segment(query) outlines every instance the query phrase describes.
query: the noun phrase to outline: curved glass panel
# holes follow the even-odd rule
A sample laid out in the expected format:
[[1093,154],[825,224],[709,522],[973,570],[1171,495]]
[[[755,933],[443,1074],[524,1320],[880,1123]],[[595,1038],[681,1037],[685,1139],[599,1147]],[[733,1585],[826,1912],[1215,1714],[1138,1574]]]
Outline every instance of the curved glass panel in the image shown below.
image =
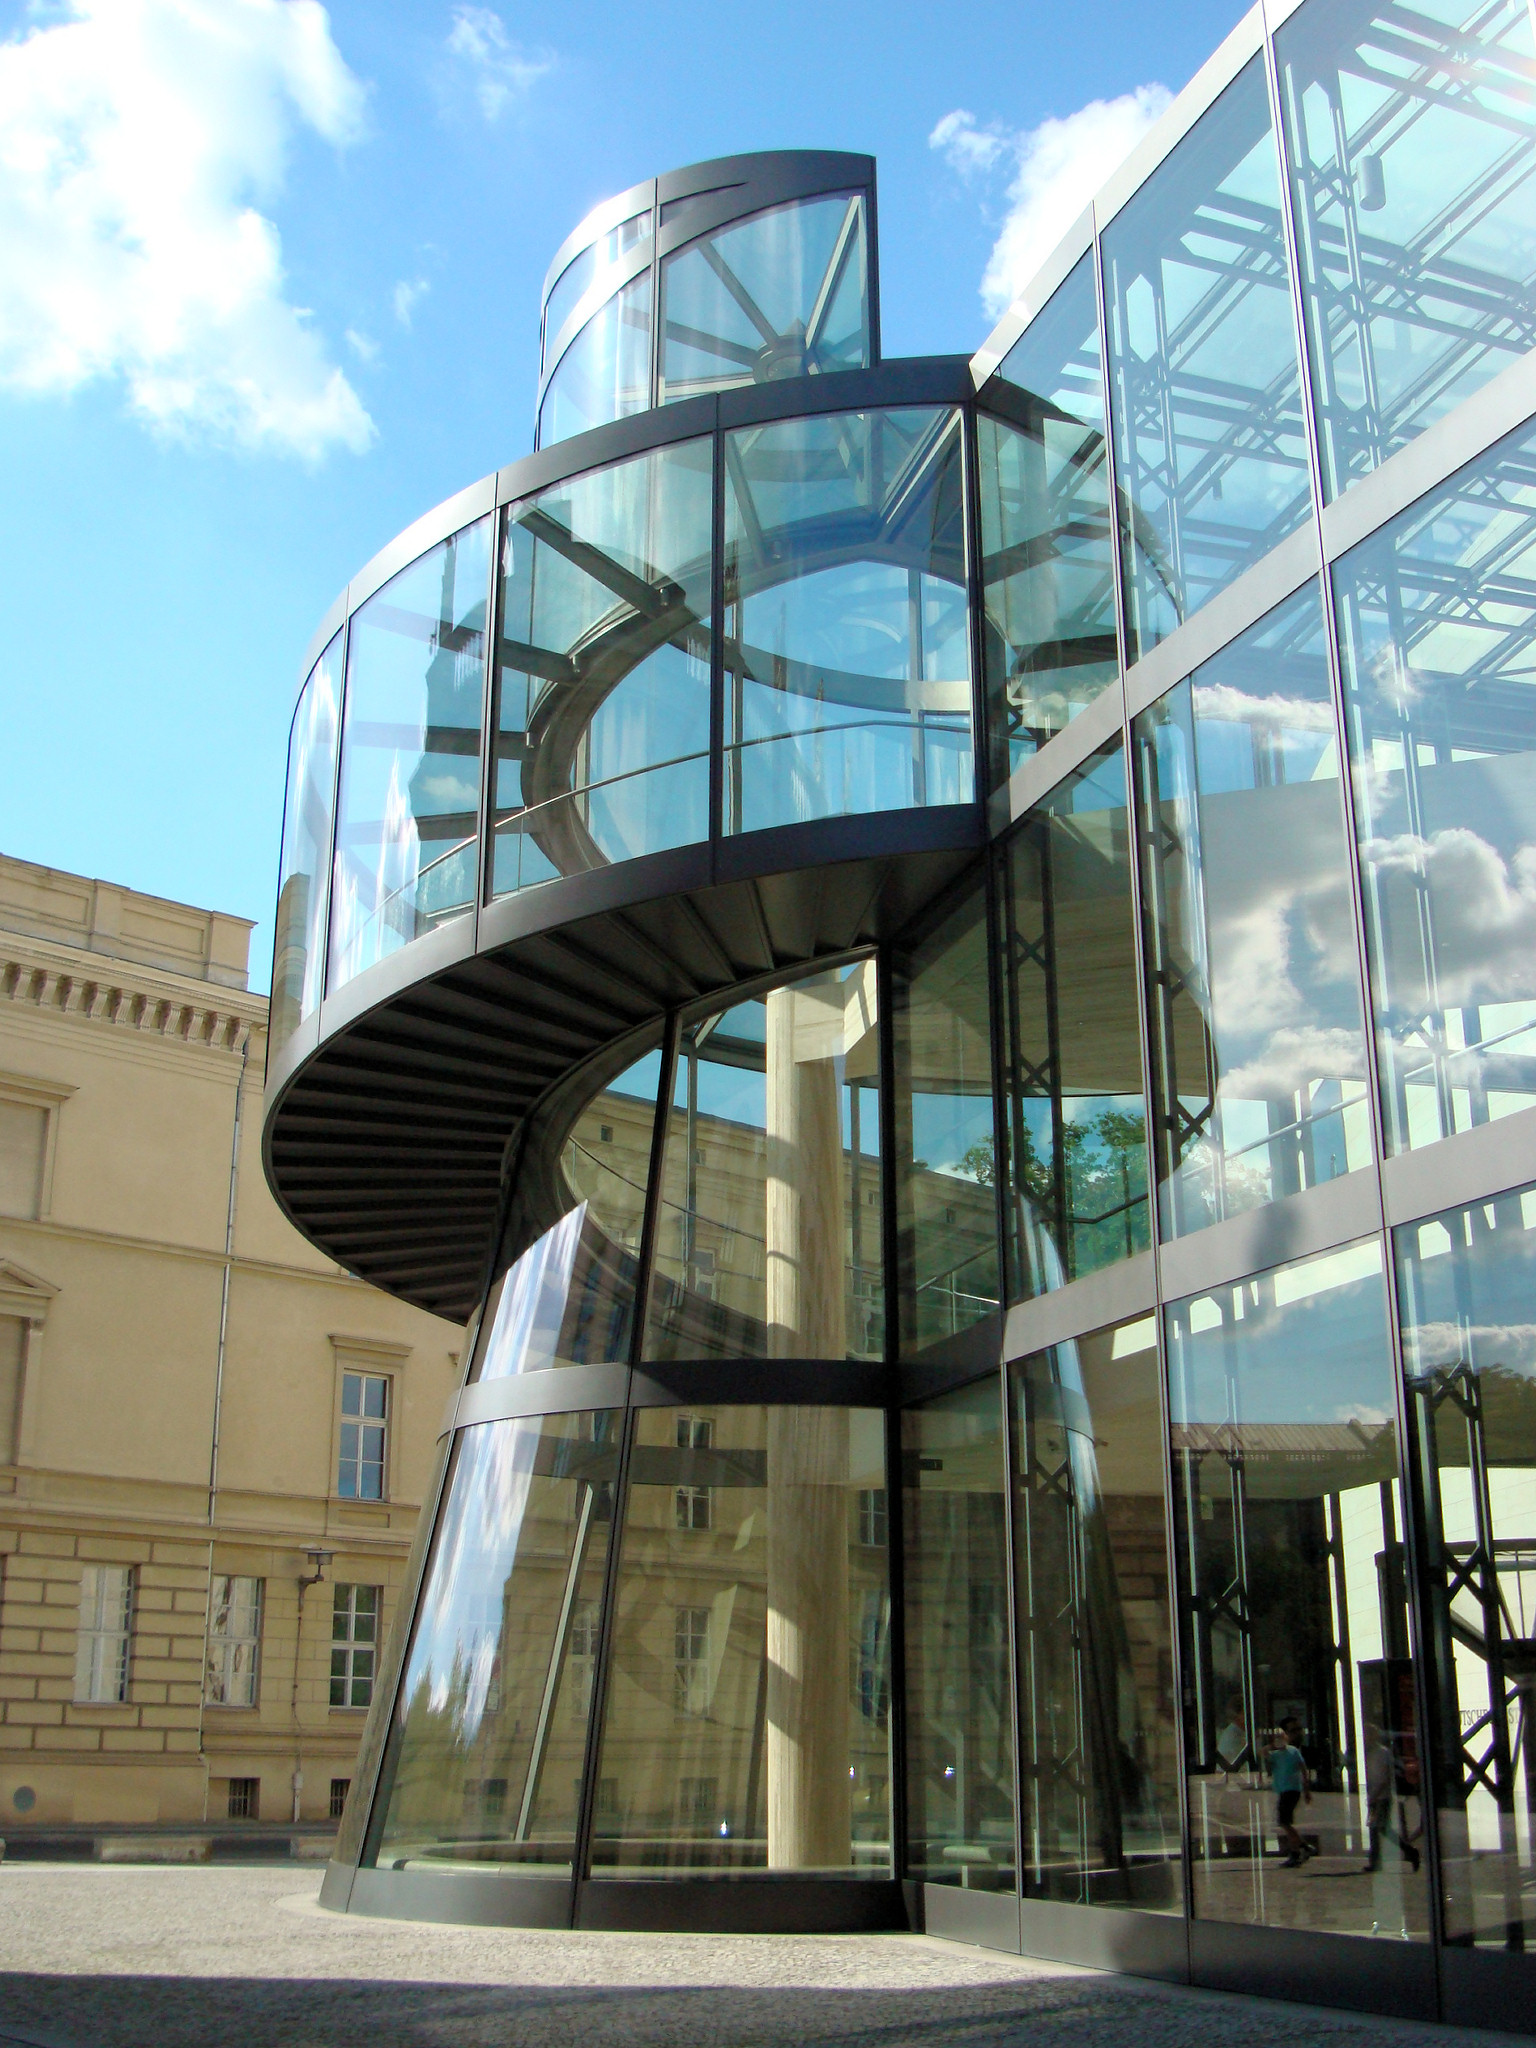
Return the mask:
[[902,1413],[908,1873],[912,1879],[991,1891],[1015,1890],[1013,1711],[1009,1652],[1006,1469],[1002,1388],[997,1374]]
[[290,737],[275,935],[270,1018],[270,1057],[275,1057],[300,1022],[318,1009],[323,986],[326,882],[330,859],[344,630],[333,637],[308,677],[299,698]]
[[572,1128],[560,1157],[560,1199],[573,1205],[515,1260],[495,1288],[487,1338],[474,1379],[488,1380],[568,1365],[629,1364],[639,1266],[639,1252],[660,1077],[660,1052],[652,1051],[621,1073],[586,1106]]
[[1256,56],[1107,227],[1102,239],[1129,660],[1138,659],[1305,520],[1311,493],[1278,163],[1262,59]]
[[1536,1106],[1536,691],[1531,678],[1536,635],[1536,434],[1528,431],[1489,452],[1344,558],[1334,570],[1386,1146],[1397,1153]]
[[542,365],[548,364],[549,354],[564,324],[586,293],[599,287],[607,274],[617,269],[622,259],[642,243],[651,240],[651,213],[649,209],[613,227],[573,258],[550,289],[544,305]]
[[983,651],[989,722],[989,786],[996,786],[1094,699],[1117,675],[1113,553],[1098,312],[1091,255],[1086,255],[1043,307],[1000,366],[987,398],[1001,407],[1019,407],[1008,422],[977,414],[983,597]]
[[650,1408],[636,1413],[624,1519],[592,1847],[592,1874],[806,1872],[834,1876],[890,1874],[889,1600],[884,1415],[876,1409],[724,1406],[712,1409]]
[[966,894],[917,945],[896,951],[892,971],[900,1330],[902,1352],[909,1355],[970,1326],[999,1306],[999,1263],[985,886],[980,874]]
[[[1397,1252],[1405,1370],[1423,1503],[1424,1639],[1431,1653],[1430,1704],[1446,1936],[1454,1944],[1529,1951],[1536,1940],[1536,1848],[1529,1822],[1536,1805],[1536,1745],[1531,1724],[1531,1646],[1536,1633],[1536,1190],[1529,1187],[1398,1231]],[[1403,1744],[1383,1731],[1388,1751],[1371,1794],[1371,1862],[1383,1866],[1388,1883],[1409,1856],[1413,1809],[1403,1790]]]
[[460,1431],[431,1561],[423,1584],[377,1804],[382,1814],[374,1859],[380,1867],[432,1871],[467,1863],[512,1874],[570,1875],[595,1663],[597,1619],[606,1564],[620,1433],[617,1412],[598,1411],[482,1424]]
[[725,673],[725,830],[740,832],[830,816],[974,801],[969,623],[966,595],[960,414],[946,409],[914,408],[880,413],[827,415],[734,431],[726,436]]
[[882,1358],[884,1341],[878,1102],[879,1066],[875,963],[870,960],[822,972],[705,1018],[680,1033],[673,1104],[669,1113],[645,1348],[646,1359]]
[[1527,0],[1458,0],[1421,8],[1367,5],[1342,9],[1312,0],[1276,36],[1325,488],[1334,497],[1465,399],[1531,346],[1530,309],[1536,274],[1536,43]]
[[1319,589],[1311,583],[1181,683],[1135,722],[1138,795],[1144,818],[1142,886],[1161,1233],[1179,1235],[1371,1164],[1373,1147],[1339,754]]
[[1021,1780],[1024,1786],[1024,1895],[1069,1903],[1179,1913],[1183,1906],[1182,1852],[1156,1317],[1152,1315],[1065,1342],[1008,1367],[1015,1476],[1015,1583],[1018,1606]]
[[1011,836],[1001,868],[1007,1172],[1005,1180],[1010,1299],[1038,1295],[1148,1248],[1150,1232],[1140,1024],[1136,999],[1130,832],[1122,746],[1117,742],[1068,776]]
[[632,280],[593,313],[563,353],[541,400],[537,440],[541,447],[647,408],[650,403],[651,274],[648,270]]
[[723,228],[664,260],[661,269],[662,350],[658,403],[746,384],[868,366],[870,359],[868,261],[864,198],[854,195],[800,201]]
[[712,443],[705,439],[678,444],[566,482],[508,511],[503,543],[502,619],[498,645],[491,888],[495,894],[708,838]]
[[352,616],[350,628],[331,909],[329,987],[332,991],[410,941],[471,910],[475,901],[486,617],[492,522],[485,518],[432,549],[391,580]]
[[[1421,1756],[1406,1600],[1394,1389],[1381,1244],[1374,1237],[1169,1306],[1166,1315],[1194,1913],[1203,1918],[1413,1940],[1428,1939],[1427,1885],[1419,1869]],[[1399,1817],[1390,1855],[1381,1857],[1382,1796]]]

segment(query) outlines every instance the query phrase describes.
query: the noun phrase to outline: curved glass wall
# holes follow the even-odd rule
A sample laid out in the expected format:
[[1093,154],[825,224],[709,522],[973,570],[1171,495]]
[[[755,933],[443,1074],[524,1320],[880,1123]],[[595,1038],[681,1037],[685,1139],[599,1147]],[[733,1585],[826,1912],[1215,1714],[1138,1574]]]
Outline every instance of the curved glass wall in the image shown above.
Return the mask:
[[651,277],[649,269],[626,284],[592,314],[565,349],[547,385],[540,406],[537,440],[541,447],[645,409],[651,404]]
[[429,1871],[471,1865],[513,1874],[570,1875],[579,1785],[592,1700],[597,1611],[604,1577],[618,1465],[619,1417],[610,1410],[486,1423],[459,1433],[444,1508],[418,1605],[378,1798],[374,1858],[380,1867]]
[[1331,7],[1314,2],[1297,12],[1276,37],[1325,489],[1336,496],[1531,348],[1536,264],[1536,40],[1526,0],[1464,1],[1411,10],[1393,6]]
[[1498,446],[1342,559],[1334,569],[1386,1145],[1400,1153],[1536,1105],[1536,694],[1530,675],[1536,628],[1536,434],[1528,430]]
[[705,439],[678,444],[578,477],[508,509],[503,537],[501,617],[497,644],[490,888],[493,895],[709,837],[710,601],[713,470],[712,442]]
[[1102,239],[1129,660],[1140,657],[1307,519],[1311,493],[1278,159],[1262,59],[1256,57],[1111,222]]
[[485,518],[425,553],[366,602],[350,619],[330,921],[330,991],[411,941],[472,910],[476,899],[486,616],[490,590],[491,521]]
[[966,585],[961,415],[949,409],[915,408],[881,412],[823,415],[733,431],[725,436],[725,831],[735,833],[826,817],[974,800],[969,624]]
[[636,1414],[617,1578],[610,1673],[598,1770],[592,1850],[593,1876],[762,1872],[887,1876],[891,1871],[889,1725],[889,1594],[884,1417],[878,1409],[702,1405],[642,1409]]
[[986,772],[993,788],[1115,681],[1118,672],[1113,545],[1097,296],[1091,254],[1083,257],[1002,361],[987,398],[1014,415],[1008,422],[979,413],[977,423],[984,673],[990,737]]
[[[632,1064],[592,1098],[572,1125],[555,1167],[559,1185],[545,1200],[562,1213],[512,1263],[492,1292],[488,1330],[473,1377],[481,1382],[568,1365],[627,1365],[630,1356],[639,1273],[639,1258],[661,1067],[660,1051],[651,1051]],[[521,1207],[537,1203],[544,1189],[523,1188]]]
[[1161,1233],[1173,1237],[1368,1165],[1372,1157],[1370,1105],[1338,747],[1319,590],[1311,583],[1170,692],[1135,722],[1138,798],[1144,814],[1142,892]]
[[861,194],[808,199],[732,223],[664,259],[661,268],[661,338],[658,404],[751,383],[868,366],[871,356],[866,205]]
[[651,238],[652,211],[648,208],[607,230],[572,259],[549,289],[544,306],[542,337],[542,363],[546,368],[565,323],[588,293],[599,291],[609,273],[617,271],[623,260]]
[[656,1361],[713,1358],[880,1359],[884,1354],[884,1295],[880,1164],[878,1007],[874,961],[819,972],[691,1023],[680,1031],[659,1198],[655,1258],[644,1357]]
[[275,1057],[300,1022],[318,1009],[323,989],[327,879],[334,813],[336,755],[345,628],[333,638],[311,672],[301,692],[290,735],[274,950],[269,1045]]

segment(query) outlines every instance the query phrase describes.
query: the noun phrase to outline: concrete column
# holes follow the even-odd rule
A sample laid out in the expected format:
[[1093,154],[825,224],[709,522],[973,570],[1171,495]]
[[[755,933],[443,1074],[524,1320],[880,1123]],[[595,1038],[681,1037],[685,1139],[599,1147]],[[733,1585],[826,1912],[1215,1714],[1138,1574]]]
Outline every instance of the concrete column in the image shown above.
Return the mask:
[[772,992],[766,1000],[766,1316],[770,1357],[841,1357],[846,1355],[844,1169],[837,1056],[843,1051],[843,1000],[836,977],[829,975],[811,983]]

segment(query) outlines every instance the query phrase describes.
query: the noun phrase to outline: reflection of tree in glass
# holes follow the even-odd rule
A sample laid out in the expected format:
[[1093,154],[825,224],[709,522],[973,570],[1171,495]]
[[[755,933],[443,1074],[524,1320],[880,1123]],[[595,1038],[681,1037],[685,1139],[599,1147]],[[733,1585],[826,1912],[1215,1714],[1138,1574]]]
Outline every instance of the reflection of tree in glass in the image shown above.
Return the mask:
[[1066,1213],[1059,1216],[1055,1160],[1037,1147],[1036,1136],[1027,1123],[1022,1126],[1015,1170],[1016,1185],[1035,1211],[1053,1230],[1069,1272],[1086,1273],[1117,1257],[1130,1255],[1148,1244],[1144,1112],[1110,1106],[1093,1118],[1061,1122],[1055,1126],[1055,1142],[1060,1151]]

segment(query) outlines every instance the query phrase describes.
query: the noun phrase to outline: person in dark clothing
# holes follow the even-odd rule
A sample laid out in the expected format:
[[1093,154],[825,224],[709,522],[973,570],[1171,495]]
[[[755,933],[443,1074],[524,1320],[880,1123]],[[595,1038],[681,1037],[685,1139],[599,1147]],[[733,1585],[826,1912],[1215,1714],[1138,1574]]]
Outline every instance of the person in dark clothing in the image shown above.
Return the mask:
[[1286,1867],[1300,1867],[1311,1852],[1294,1823],[1299,1801],[1312,1802],[1309,1775],[1301,1752],[1283,1727],[1275,1730],[1274,1743],[1267,1756],[1267,1767],[1276,1796],[1277,1830]]

